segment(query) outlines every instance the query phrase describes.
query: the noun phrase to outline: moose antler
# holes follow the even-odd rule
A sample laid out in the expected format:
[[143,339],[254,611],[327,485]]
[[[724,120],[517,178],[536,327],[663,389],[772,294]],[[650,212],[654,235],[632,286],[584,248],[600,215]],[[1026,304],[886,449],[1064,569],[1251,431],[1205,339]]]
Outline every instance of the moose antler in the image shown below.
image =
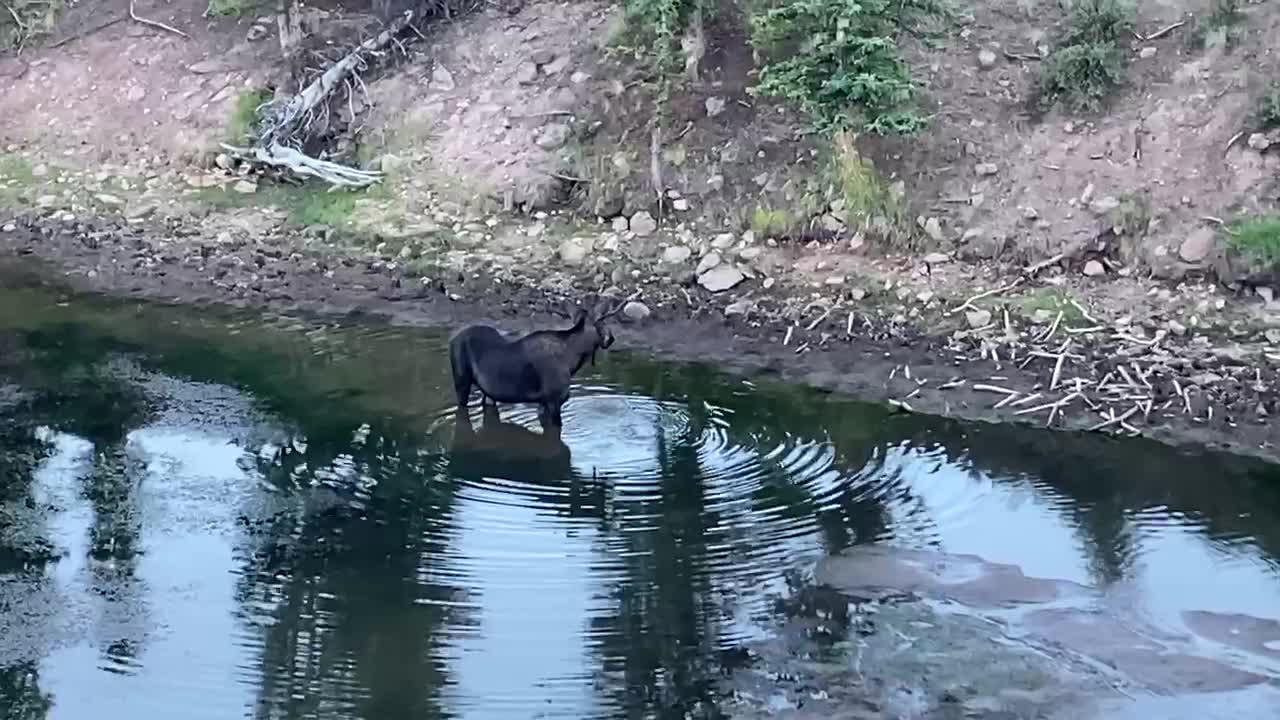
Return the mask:
[[639,297],[642,291],[638,290],[637,289],[634,293],[620,301],[617,305],[597,318],[597,321],[602,321],[618,314],[625,306],[629,302]]

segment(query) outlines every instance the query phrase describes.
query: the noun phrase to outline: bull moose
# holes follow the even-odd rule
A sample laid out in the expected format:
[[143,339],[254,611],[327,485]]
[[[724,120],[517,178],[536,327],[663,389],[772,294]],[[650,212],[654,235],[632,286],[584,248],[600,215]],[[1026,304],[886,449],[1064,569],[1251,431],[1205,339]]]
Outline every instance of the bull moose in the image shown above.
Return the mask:
[[488,399],[494,403],[535,403],[539,405],[539,418],[544,426],[561,426],[561,409],[569,397],[571,379],[589,359],[594,364],[597,351],[609,348],[615,340],[605,321],[620,312],[627,299],[606,312],[598,313],[598,303],[589,311],[577,308],[572,327],[562,330],[538,330],[510,340],[492,326],[481,324],[468,325],[452,335],[449,345],[452,378],[459,410],[467,407],[473,386],[480,388],[482,406]]

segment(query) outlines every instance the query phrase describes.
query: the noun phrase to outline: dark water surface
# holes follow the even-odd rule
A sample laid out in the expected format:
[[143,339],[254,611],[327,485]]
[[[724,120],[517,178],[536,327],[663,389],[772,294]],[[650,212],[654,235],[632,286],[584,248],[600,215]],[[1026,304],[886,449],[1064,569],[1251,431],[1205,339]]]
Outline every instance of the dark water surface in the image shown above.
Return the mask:
[[[801,390],[725,377],[705,368],[659,365],[613,352],[579,379],[560,440],[541,437],[533,408],[503,407],[501,424],[486,423],[475,407],[471,434],[454,425],[443,335],[401,329],[208,313],[134,303],[62,298],[44,290],[0,290],[0,716],[4,718],[568,718],[675,717],[716,702],[709,692],[727,651],[759,634],[787,580],[826,554],[863,542],[976,555],[1039,575],[1123,591],[1159,627],[1182,630],[1190,610],[1280,619],[1280,471],[1254,460],[1175,451],[1152,444],[929,420]],[[1267,641],[1249,661],[1253,671],[1280,674],[1280,644]]]

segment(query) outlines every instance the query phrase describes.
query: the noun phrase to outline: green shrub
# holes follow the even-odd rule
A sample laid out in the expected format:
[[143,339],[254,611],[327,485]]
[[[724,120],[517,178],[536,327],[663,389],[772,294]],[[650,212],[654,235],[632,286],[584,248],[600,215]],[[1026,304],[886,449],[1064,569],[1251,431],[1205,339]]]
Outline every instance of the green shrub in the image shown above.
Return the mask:
[[1238,220],[1227,227],[1230,244],[1248,258],[1271,266],[1280,265],[1280,215],[1272,215]]
[[1197,19],[1187,37],[1187,44],[1194,49],[1201,49],[1211,44],[1220,44],[1228,50],[1232,49],[1239,43],[1245,16],[1241,8],[1241,0],[1216,0],[1209,14]]
[[877,134],[910,133],[923,127],[926,120],[910,107],[915,88],[909,68],[898,53],[897,36],[906,25],[942,13],[941,6],[929,0],[780,0],[780,4],[755,12],[750,19],[752,45],[779,59],[768,62],[759,69],[758,93],[786,99],[811,116],[818,130],[828,132],[856,126]]
[[1280,82],[1273,82],[1271,86],[1266,90],[1258,101],[1254,111],[1252,120],[1257,130],[1266,130],[1280,126]]
[[1129,56],[1123,44],[1134,28],[1134,8],[1123,0],[1079,0],[1074,7],[1061,46],[1045,60],[1033,91],[1033,100],[1043,111],[1059,101],[1073,112],[1095,112],[1102,109],[1108,98],[1125,83]]

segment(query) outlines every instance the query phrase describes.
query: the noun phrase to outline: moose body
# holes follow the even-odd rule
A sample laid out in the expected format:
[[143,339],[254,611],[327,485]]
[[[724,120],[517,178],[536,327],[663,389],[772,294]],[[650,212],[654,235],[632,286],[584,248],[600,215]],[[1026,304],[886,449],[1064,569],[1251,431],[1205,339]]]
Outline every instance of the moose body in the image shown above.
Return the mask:
[[478,387],[483,397],[496,403],[534,403],[538,405],[540,418],[545,425],[561,426],[561,409],[569,398],[571,379],[589,359],[594,363],[596,351],[610,347],[615,340],[603,321],[621,310],[620,306],[599,316],[579,309],[572,327],[564,330],[539,330],[511,340],[490,325],[474,324],[463,328],[451,338],[449,347],[452,376],[458,409],[467,407],[473,387]]

